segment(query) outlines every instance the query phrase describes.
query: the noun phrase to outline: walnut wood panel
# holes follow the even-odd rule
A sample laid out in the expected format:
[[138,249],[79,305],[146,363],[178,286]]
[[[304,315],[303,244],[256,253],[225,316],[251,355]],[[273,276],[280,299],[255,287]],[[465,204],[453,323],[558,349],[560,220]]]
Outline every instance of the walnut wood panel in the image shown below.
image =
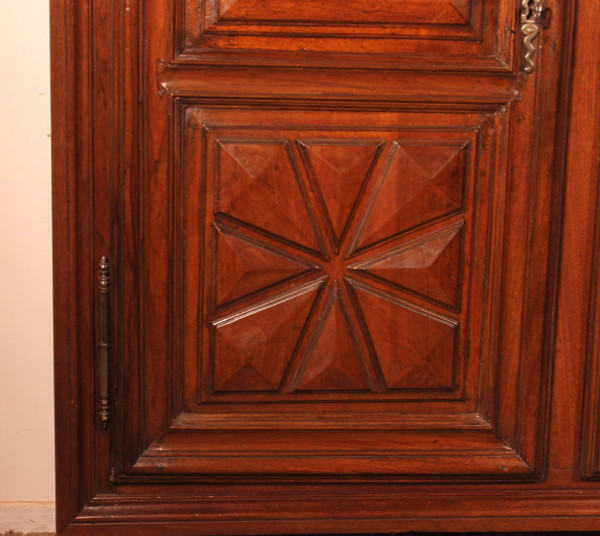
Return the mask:
[[[282,12],[260,13],[262,3],[241,1],[216,21],[213,47],[201,50],[184,40],[195,30],[184,2],[121,0],[111,3],[59,0],[53,4],[56,346],[58,533],[70,535],[156,535],[324,533],[459,530],[600,530],[598,482],[581,479],[581,448],[592,436],[593,414],[583,412],[585,374],[581,326],[585,326],[593,245],[588,216],[595,206],[594,183],[585,167],[598,154],[584,142],[594,120],[585,94],[598,50],[589,36],[600,21],[598,10],[576,10],[577,3],[549,0],[535,73],[518,76],[517,4],[491,2],[477,27],[477,2],[462,2],[457,13],[469,9],[469,23],[451,22],[457,2],[435,2],[444,9],[414,11],[414,3],[404,1],[387,27],[374,16],[356,29],[362,38],[317,36],[305,53],[286,45],[304,46],[316,3],[305,2],[289,38]],[[114,268],[110,424],[105,432],[96,418],[97,374],[93,358],[95,265],[106,254]],[[573,124],[569,182],[563,190],[572,29],[578,16],[574,118],[587,118],[581,131]],[[560,301],[555,302],[563,192],[566,229]],[[341,25],[323,24],[327,31],[350,27],[354,16],[349,8]],[[594,477],[593,447],[583,460],[587,477]],[[558,352],[553,352],[554,319],[558,312]],[[380,26],[392,36],[377,40],[371,34]],[[357,69],[351,67],[397,67],[411,70]],[[589,408],[595,400],[590,382],[587,393]],[[261,23],[263,35],[247,35]],[[463,31],[484,37],[470,42]]]
[[517,1],[501,2],[497,0],[437,0],[408,1],[404,0],[352,1],[333,0],[326,3],[314,0],[300,2],[267,0],[188,0],[179,4],[175,16],[175,53],[178,62],[223,63],[240,63],[349,65],[358,62],[368,67],[405,64],[427,69],[449,67],[464,69],[508,70],[512,67],[513,50],[515,46]]
[[[539,405],[512,403],[525,395],[522,382],[542,382],[541,363],[521,369],[522,353],[503,354],[490,327],[505,324],[493,302],[502,285],[493,252],[505,241],[505,146],[507,107],[495,105],[477,112],[447,104],[445,110],[397,111],[310,111],[291,108],[210,104],[187,98],[172,98],[172,151],[185,157],[172,171],[173,184],[148,185],[142,195],[151,210],[141,214],[153,247],[142,255],[155,259],[142,281],[154,278],[160,262],[164,292],[156,294],[160,286],[140,287],[148,325],[166,328],[147,333],[139,383],[145,395],[141,402],[137,452],[116,476],[121,483],[161,479],[201,481],[209,476],[258,474],[276,480],[329,475],[363,480],[424,478],[461,480],[539,478],[539,434],[519,430],[519,421],[542,419]],[[494,376],[497,369],[515,372],[512,382]],[[349,441],[358,426],[362,429],[362,441]],[[155,249],[160,243],[166,254],[157,258]],[[406,276],[413,262],[419,271]],[[349,186],[340,190],[340,178]]]
[[[249,401],[240,395],[245,391],[270,391],[289,401],[301,401],[300,391],[330,392],[364,390],[384,396],[397,390],[420,392],[411,398],[436,398],[426,390],[442,391],[442,398],[462,396],[467,355],[459,343],[460,321],[466,324],[468,309],[457,309],[459,294],[471,295],[461,284],[465,252],[470,250],[471,232],[446,254],[451,282],[449,292],[457,297],[450,311],[426,307],[418,300],[406,303],[410,315],[392,329],[422,333],[405,349],[406,366],[417,374],[428,374],[423,368],[442,366],[447,382],[413,383],[407,370],[404,383],[385,376],[389,368],[380,363],[392,349],[379,348],[385,336],[375,337],[367,307],[361,307],[361,288],[354,282],[370,272],[359,267],[422,242],[430,244],[431,234],[458,233],[466,218],[475,226],[473,200],[478,174],[475,163],[490,156],[478,154],[479,125],[434,126],[397,113],[397,122],[407,124],[387,131],[343,130],[315,130],[311,122],[321,116],[306,113],[299,115],[300,132],[281,128],[277,123],[261,131],[253,123],[278,122],[285,116],[274,112],[220,115],[190,109],[185,121],[190,136],[204,128],[208,153],[206,159],[207,210],[192,202],[184,212],[195,213],[202,209],[207,213],[205,292],[183,288],[184,294],[215,295],[225,283],[237,285],[240,280],[255,286],[251,299],[239,300],[231,307],[221,307],[218,299],[207,305],[205,315],[212,328],[205,334],[206,346],[200,357],[190,354],[190,360],[203,362],[200,400],[210,400],[226,391],[239,392],[237,400]],[[294,267],[299,277],[279,275],[271,257],[262,256],[257,264],[257,237],[283,256],[292,254],[299,258]],[[451,343],[442,351],[426,346],[431,332],[451,326]],[[399,286],[379,277],[383,291],[366,286],[385,300],[393,299]],[[416,276],[415,286],[424,292],[407,287],[408,298],[427,293],[429,270],[425,267],[425,281]],[[252,362],[264,362],[259,368],[275,373],[276,383],[266,382]],[[321,340],[324,331],[329,334],[331,355],[325,359]],[[312,382],[313,389],[305,389],[308,381],[322,375],[331,377],[332,384]],[[434,264],[443,251],[429,250],[428,264]],[[463,344],[478,345],[477,338],[464,333]],[[246,121],[248,126],[227,127],[225,121]],[[228,250],[220,246],[228,237],[236,235],[237,242],[228,241]],[[255,387],[245,390],[251,376],[257,381]],[[186,191],[180,198],[195,199],[194,192]],[[185,152],[203,160],[203,154],[190,150]],[[345,381],[341,370],[355,371]],[[368,117],[345,114],[349,121]],[[402,278],[402,268],[389,277]],[[304,287],[311,291],[312,299],[307,301]],[[371,114],[380,123],[384,114]],[[189,242],[195,229],[186,229]],[[418,122],[411,130],[408,122]]]

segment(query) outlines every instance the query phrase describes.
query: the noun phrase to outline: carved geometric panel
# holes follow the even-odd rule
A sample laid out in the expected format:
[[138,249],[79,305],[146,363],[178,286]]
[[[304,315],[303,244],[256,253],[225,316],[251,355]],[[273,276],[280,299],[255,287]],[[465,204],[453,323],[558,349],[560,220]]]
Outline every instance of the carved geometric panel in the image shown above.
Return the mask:
[[[184,127],[185,172],[175,178],[174,241],[169,265],[174,283],[151,290],[167,299],[174,329],[164,334],[174,348],[165,367],[173,395],[166,421],[155,419],[148,434],[152,441],[129,471],[134,478],[180,476],[193,482],[256,474],[285,481],[292,475],[350,475],[360,481],[384,477],[396,482],[448,479],[463,481],[534,478],[536,449],[516,450],[534,406],[515,407],[515,397],[526,396],[516,378],[521,368],[517,355],[498,353],[496,323],[502,310],[493,303],[500,290],[495,245],[502,244],[505,208],[493,205],[508,199],[504,172],[492,173],[504,160],[500,140],[503,111],[485,112],[399,110],[287,109],[249,104],[202,105],[184,99],[179,122]],[[499,386],[497,372],[507,369],[512,380]],[[153,391],[147,390],[149,408]]]
[[[460,307],[467,206],[464,197],[468,167],[473,160],[471,136],[443,135],[431,140],[415,133],[401,142],[393,130],[358,136],[353,131],[310,137],[302,132],[285,131],[258,138],[236,130],[221,133],[213,128],[212,161],[215,212],[209,216],[215,239],[215,254],[210,275],[217,315],[210,330],[209,375],[212,379],[207,399],[247,393],[286,400],[351,393],[357,398],[382,393],[419,391],[434,394],[456,390],[459,353],[459,326],[466,314]],[[310,283],[320,290],[294,319],[288,332],[292,303],[288,294]],[[443,316],[431,306],[446,308]]]

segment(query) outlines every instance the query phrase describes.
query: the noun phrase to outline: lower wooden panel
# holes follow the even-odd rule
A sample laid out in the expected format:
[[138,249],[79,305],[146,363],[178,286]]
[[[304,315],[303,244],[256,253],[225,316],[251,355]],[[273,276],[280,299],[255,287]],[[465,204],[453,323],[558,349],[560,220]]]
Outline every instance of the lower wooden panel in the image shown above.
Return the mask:
[[[141,266],[124,266],[143,282],[139,288],[144,317],[141,326],[129,324],[123,336],[128,347],[140,338],[142,363],[137,372],[143,395],[135,398],[130,377],[122,386],[124,418],[134,423],[138,413],[140,432],[123,436],[142,439],[121,462],[115,477],[119,483],[152,481],[181,482],[211,478],[246,480],[253,475],[270,481],[313,480],[325,475],[357,481],[427,481],[539,480],[542,427],[521,427],[523,421],[539,422],[544,412],[535,395],[546,390],[541,355],[504,350],[495,326],[517,338],[523,299],[503,287],[504,277],[523,277],[525,266],[513,262],[501,272],[505,231],[534,216],[528,204],[515,204],[507,211],[505,193],[517,188],[518,175],[509,176],[504,166],[511,113],[507,105],[446,105],[428,109],[364,110],[358,102],[348,111],[331,110],[326,102],[311,110],[257,103],[205,103],[201,98],[172,98],[171,180],[147,181],[132,197],[138,197],[144,231]],[[130,355],[124,354],[128,371],[136,369]],[[508,308],[515,310],[510,322],[500,315]],[[135,298],[132,287],[125,299]]]

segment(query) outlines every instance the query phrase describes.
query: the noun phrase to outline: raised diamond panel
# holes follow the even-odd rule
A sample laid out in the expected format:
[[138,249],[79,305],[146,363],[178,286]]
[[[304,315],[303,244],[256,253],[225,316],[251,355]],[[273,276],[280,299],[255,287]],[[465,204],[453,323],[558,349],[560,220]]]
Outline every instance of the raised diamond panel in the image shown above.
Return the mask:
[[214,347],[213,374],[213,390],[218,391],[277,391],[286,368],[293,355],[318,290],[314,285],[306,290],[292,293],[271,301],[259,305],[213,324],[213,343]]
[[461,224],[435,233],[422,236],[387,252],[381,257],[353,267],[354,269],[365,273],[456,309],[459,302],[461,254]]
[[373,350],[378,361],[387,387],[391,389],[453,389],[458,327],[456,321],[416,307],[395,298],[357,286],[356,290],[362,313],[366,323]]
[[216,274],[216,304],[220,305],[231,302],[286,281],[305,273],[316,270],[318,266],[302,259],[280,251],[275,251],[272,246],[260,242],[241,235],[236,235],[225,227],[215,224],[217,254],[215,270]]
[[376,140],[343,140],[337,141],[299,142],[304,154],[309,175],[312,179],[319,194],[327,216],[327,220],[335,243],[338,247],[346,231],[351,217],[366,183],[375,161],[384,143]]
[[417,145],[397,141],[393,144],[392,153],[378,180],[378,185],[356,247],[362,248],[395,236],[416,226],[421,225],[461,209],[463,204],[465,169],[465,154],[468,150],[468,145],[421,144]]
[[308,212],[305,195],[293,162],[293,156],[289,143],[282,141],[221,141],[219,143],[218,194],[217,211],[226,214],[276,236],[314,250],[320,249]]
[[365,377],[364,358],[355,333],[351,325],[346,307],[341,298],[337,283],[333,288],[321,315],[323,319],[320,325],[313,334],[313,340],[308,349],[308,358],[302,370],[302,374],[295,389],[299,390],[365,390],[370,388]]

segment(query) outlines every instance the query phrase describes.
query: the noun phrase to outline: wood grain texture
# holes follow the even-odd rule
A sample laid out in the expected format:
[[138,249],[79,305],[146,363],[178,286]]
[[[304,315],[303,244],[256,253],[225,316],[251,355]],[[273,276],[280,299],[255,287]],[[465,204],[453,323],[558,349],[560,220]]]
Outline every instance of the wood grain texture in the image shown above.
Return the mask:
[[[600,248],[600,192],[597,185],[600,175],[600,123],[597,119],[600,108],[600,101],[596,89],[600,81],[600,73],[597,48],[585,45],[581,55],[575,58],[574,68],[581,70],[581,65],[590,64],[589,74],[586,78],[576,77],[573,92],[573,108],[572,123],[582,127],[571,131],[570,146],[579,148],[586,158],[577,158],[573,155],[569,161],[571,180],[567,186],[571,211],[581,211],[577,219],[567,220],[565,227],[565,254],[575,255],[571,248],[578,245],[577,260],[572,266],[564,267],[569,277],[567,283],[574,286],[573,291],[583,296],[581,305],[563,294],[563,311],[577,313],[581,321],[572,339],[587,356],[585,363],[585,378],[584,413],[581,425],[581,469],[584,479],[600,480],[600,427],[598,421],[600,406],[600,324],[599,320],[600,290],[598,275]],[[572,238],[576,233],[589,237],[585,243],[573,243]],[[594,14],[598,17],[599,9],[595,6]],[[584,33],[589,20],[580,31]],[[589,304],[582,301],[589,296]],[[584,361],[578,364],[583,367]]]
[[[579,19],[575,49],[584,58],[596,58],[587,30],[599,22],[599,10],[577,11],[575,2],[550,1],[535,73],[527,78],[517,73],[516,3],[443,2],[399,3],[387,25],[371,4],[364,24],[352,27],[359,0],[345,11],[308,1],[290,17],[290,1],[264,15],[262,2],[216,2],[212,15],[197,2],[119,0],[113,3],[61,0],[53,5],[58,534],[156,535],[323,533],[424,530],[599,530],[594,375],[585,376],[587,323],[594,253],[594,225],[597,152],[594,118],[585,104],[596,62],[579,59],[575,71],[570,64],[573,23]],[[95,267],[103,255],[110,257],[114,272],[111,394],[115,416],[108,434],[94,420],[98,376],[92,356]],[[569,111],[570,73],[575,73],[573,109]],[[570,154],[565,146],[569,112],[572,117]],[[595,371],[595,350],[589,350],[588,371]],[[312,20],[327,23],[313,36]]]
[[[140,407],[139,431],[149,443],[142,456],[118,476],[120,482],[159,478],[173,472],[181,479],[203,480],[202,474],[259,472],[275,480],[300,473],[298,464],[287,457],[303,456],[305,471],[348,474],[358,470],[350,461],[364,455],[359,478],[378,480],[377,472],[387,466],[396,480],[434,471],[441,478],[536,477],[536,471],[504,437],[490,437],[492,425],[480,411],[482,396],[492,399],[496,384],[480,370],[498,368],[495,345],[480,332],[491,311],[480,289],[489,271],[490,236],[500,236],[500,227],[492,227],[488,219],[475,221],[475,213],[505,210],[492,202],[494,193],[505,186],[491,170],[481,177],[500,157],[490,152],[503,129],[505,115],[485,113],[350,112],[278,110],[205,105],[187,99],[174,101],[175,128],[183,128],[183,175],[173,181],[185,190],[171,193],[173,201],[162,205],[150,190],[144,195],[153,208],[147,223],[168,222],[171,208],[180,219],[173,225],[185,234],[185,241],[173,230],[164,247],[177,251],[165,258],[181,259],[180,278],[165,295],[146,289],[151,326],[165,325],[164,307],[171,307],[171,323],[189,328],[142,357],[146,374],[137,381],[153,383],[152,397]],[[462,297],[449,307],[420,297],[418,291],[362,275],[355,266],[427,237],[465,226],[466,235],[454,258],[454,290]],[[297,278],[275,281],[232,302],[219,305],[214,289],[245,279],[245,285],[272,276],[261,252],[252,279],[248,276],[249,249],[259,244],[315,268]],[[241,418],[264,430],[264,440],[280,446],[278,430],[286,419],[290,430],[302,424],[304,432],[284,436],[294,445],[268,459],[248,457],[239,446],[240,437],[232,428]],[[344,149],[337,157],[329,148],[329,161],[340,165],[348,178],[357,172],[359,188],[341,191],[323,200],[323,180],[338,180],[339,174],[321,175],[320,185],[306,148],[319,144]],[[342,429],[352,430],[359,422],[373,430],[349,457],[330,458],[322,453],[322,445],[341,445],[339,437],[325,432],[327,419],[318,433],[308,434],[309,422],[318,422],[326,414]],[[451,422],[462,429],[432,448],[411,431],[415,412],[430,419],[419,428],[434,430]],[[220,453],[201,457],[190,432],[204,429],[207,414],[213,431],[221,421]],[[329,217],[332,201],[350,209],[343,241],[338,238]],[[248,258],[247,262],[222,262],[222,236],[237,236],[237,256]],[[374,150],[362,165],[363,155],[345,162],[358,135],[361,149],[367,139]],[[460,445],[463,457],[474,456],[467,476],[447,456]],[[157,426],[155,408],[169,409],[177,425]],[[405,437],[387,461],[380,446],[394,437]],[[395,190],[405,195],[393,205],[371,208]],[[163,345],[171,344],[168,374],[164,374]],[[519,417],[512,407],[501,413],[509,424]],[[485,312],[475,321],[467,321],[472,307]],[[464,427],[465,419],[479,422],[480,432]],[[373,227],[387,233],[359,240]],[[383,324],[377,319],[382,310],[393,321]],[[203,451],[216,449],[209,433]],[[506,394],[516,386],[504,383],[500,388]],[[387,420],[387,435],[375,431]],[[204,268],[198,266],[198,252],[203,252]],[[405,450],[412,437],[417,450]],[[382,185],[392,183],[392,190],[383,193]],[[182,352],[176,369],[176,347]],[[404,167],[396,163],[401,150]],[[405,464],[410,451],[414,463]],[[181,398],[179,409],[172,401]]]
[[425,0],[420,2],[400,0],[371,2],[363,0],[321,2],[310,0],[299,3],[291,1],[218,0],[190,0],[181,4],[175,15],[175,46],[178,63],[239,63],[267,65],[289,63],[309,65],[360,65],[369,68],[407,66],[429,69],[449,67],[476,70],[503,71],[512,68],[517,1],[501,2],[494,0]]

